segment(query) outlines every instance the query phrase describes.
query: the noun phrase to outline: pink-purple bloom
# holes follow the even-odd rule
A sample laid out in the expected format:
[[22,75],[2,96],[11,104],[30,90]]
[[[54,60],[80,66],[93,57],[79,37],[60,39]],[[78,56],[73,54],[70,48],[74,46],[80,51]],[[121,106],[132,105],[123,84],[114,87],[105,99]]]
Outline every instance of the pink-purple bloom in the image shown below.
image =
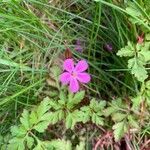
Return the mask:
[[67,59],[64,61],[63,68],[65,72],[63,72],[60,76],[60,80],[62,83],[63,84],[69,84],[69,90],[74,93],[76,93],[80,88],[79,83],[88,83],[91,79],[90,75],[84,71],[88,69],[88,65],[86,61],[84,60],[80,60],[75,66],[73,59]]
[[108,43],[104,45],[104,47],[107,51],[111,52],[113,49],[113,47],[111,43]]
[[76,42],[75,46],[75,50],[79,52],[83,52],[83,47],[81,45],[81,41],[78,39]]

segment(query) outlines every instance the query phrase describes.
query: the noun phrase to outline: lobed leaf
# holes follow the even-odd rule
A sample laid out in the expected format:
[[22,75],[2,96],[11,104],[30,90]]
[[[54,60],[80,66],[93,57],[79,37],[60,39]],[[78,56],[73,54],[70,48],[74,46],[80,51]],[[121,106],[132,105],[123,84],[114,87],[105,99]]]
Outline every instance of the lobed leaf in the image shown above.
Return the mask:
[[67,108],[70,109],[74,108],[77,104],[79,104],[84,97],[85,93],[85,91],[79,91],[81,92],[77,92],[73,97],[72,95],[69,97],[69,101],[67,103]]
[[144,66],[143,67],[144,63],[139,59],[137,58],[131,58],[133,59],[129,59],[128,62],[128,68],[132,69],[131,70],[131,73],[135,75],[135,76],[138,80],[139,81],[144,82],[144,80],[148,77],[147,72]]
[[126,118],[127,114],[125,114],[117,112],[118,113],[114,113],[112,116],[112,120],[116,122],[119,122]]
[[28,130],[30,128],[29,119],[29,112],[26,110],[24,110],[22,114],[22,118],[21,116],[20,121],[26,130]]
[[33,129],[34,129],[40,133],[42,133],[46,130],[44,129],[47,129],[48,125],[50,124],[48,120],[40,122],[36,125],[35,125]]
[[104,111],[104,115],[107,117],[116,112],[118,110],[114,107],[107,107]]
[[11,149],[16,150],[25,150],[24,139],[25,138],[16,138],[18,137],[14,138],[10,140],[7,148],[9,150],[13,150]]
[[118,51],[117,54],[118,56],[123,57],[128,57],[126,56],[130,57],[134,56],[135,52],[133,45],[132,46],[131,42],[128,42],[127,46],[126,46]]
[[125,121],[120,121],[122,122],[116,123],[113,127],[114,133],[115,141],[119,141],[124,135],[127,131],[127,130],[126,126]]
[[27,143],[27,147],[30,149],[31,149],[34,143],[34,139],[32,137],[28,136],[26,138]]

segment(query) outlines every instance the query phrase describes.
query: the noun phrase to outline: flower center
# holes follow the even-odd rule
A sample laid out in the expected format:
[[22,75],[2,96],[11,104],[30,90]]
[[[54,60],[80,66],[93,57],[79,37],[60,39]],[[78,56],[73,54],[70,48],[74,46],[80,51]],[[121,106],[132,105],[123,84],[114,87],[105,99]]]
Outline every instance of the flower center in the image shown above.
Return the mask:
[[77,73],[76,72],[72,72],[71,76],[72,74],[72,77],[77,77]]

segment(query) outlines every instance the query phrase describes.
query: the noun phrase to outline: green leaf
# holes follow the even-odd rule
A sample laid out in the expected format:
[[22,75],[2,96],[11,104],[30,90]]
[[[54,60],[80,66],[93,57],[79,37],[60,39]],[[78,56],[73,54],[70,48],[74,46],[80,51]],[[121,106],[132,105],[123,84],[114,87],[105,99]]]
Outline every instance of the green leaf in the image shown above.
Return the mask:
[[126,57],[128,57],[126,56],[130,57],[134,56],[135,52],[133,45],[129,42],[128,41],[128,45],[118,51],[117,54],[118,56],[123,57],[123,56]]
[[3,138],[4,138],[1,134],[0,136],[0,146],[3,142]]
[[71,92],[69,92],[68,97],[68,101],[72,101],[74,94]]
[[[150,33],[148,33],[145,35],[145,38],[149,43],[150,39]],[[150,4],[150,3],[149,2],[149,4]]]
[[65,124],[67,129],[70,129],[68,128],[73,129],[74,129],[75,124],[78,122],[79,122],[79,120],[78,116],[80,112],[76,110],[77,111],[71,112],[73,113],[68,113],[67,115]]
[[74,96],[70,97],[68,103],[67,104],[67,108],[70,109],[71,109],[77,105],[75,104],[79,104],[84,97],[85,93],[85,91],[79,91],[81,92],[77,92]]
[[107,117],[116,112],[118,110],[114,107],[107,107],[104,111],[104,115]]
[[103,118],[99,116],[95,113],[93,113],[91,117],[93,123],[95,123],[97,125],[104,125],[104,123]]
[[59,110],[57,114],[58,115],[58,119],[59,121],[63,119],[65,115],[64,116],[64,111],[63,110]]
[[43,115],[40,119],[40,123],[42,121],[47,121],[51,119],[51,112],[48,112],[44,114]]
[[114,133],[115,141],[119,141],[124,135],[126,132],[127,131],[125,122],[123,120],[122,122],[116,123],[113,127]]
[[102,115],[102,110],[104,110],[104,108],[106,105],[106,101],[100,101],[98,104],[98,102],[94,104],[96,104],[95,107],[91,108],[96,112],[101,112]]
[[39,119],[51,108],[50,104],[50,100],[47,96],[40,104],[37,109],[36,111]]
[[145,60],[145,62],[149,62],[150,60],[150,51],[143,50],[140,52],[138,53],[143,56]]
[[50,100],[50,106],[55,110],[59,110],[61,108],[61,104],[60,106],[59,103],[53,100]]
[[98,102],[94,99],[93,98],[90,102],[90,108],[94,109],[97,105],[98,107]]
[[131,57],[135,56],[134,57],[134,58],[129,59],[128,62],[128,68],[131,69],[131,73],[134,74],[138,81],[143,82],[144,82],[145,78],[146,80],[148,76],[147,74],[147,71],[145,67],[146,63],[150,61],[150,52],[149,50],[150,46],[150,42],[146,42],[145,40],[145,42],[141,44],[137,43],[136,45],[131,44],[133,43],[128,42],[127,46],[125,46],[125,47],[118,51],[117,55],[121,57],[123,56],[128,57],[126,56]]
[[46,130],[49,124],[49,121],[43,121],[41,122],[40,122],[36,125],[35,125],[33,129],[34,129],[40,133],[43,133],[45,130],[45,128]]
[[60,107],[64,107],[66,103],[65,101],[61,99],[62,100],[58,100],[58,103],[62,106]]
[[145,62],[149,62],[150,60],[150,42],[145,42],[141,44],[141,48],[139,54],[138,52],[139,57],[141,54],[144,58]]
[[52,143],[52,141],[42,141],[38,139],[38,141],[36,142],[38,142],[36,146],[33,150],[55,150],[55,148]]
[[137,128],[138,130],[139,127],[138,120],[134,120],[136,119],[132,116],[134,115],[129,115],[128,118],[128,122],[131,128],[132,127]]
[[38,141],[38,143],[34,148],[33,150],[48,150],[44,144],[43,143],[39,143]]
[[56,90],[51,90],[49,94],[49,97],[52,98],[59,96],[58,95],[58,91]]
[[28,136],[26,138],[28,148],[31,149],[34,143],[34,139],[32,137]]
[[67,99],[66,95],[64,91],[60,91],[60,95],[59,96],[60,100],[64,102],[65,103]]
[[98,103],[99,102],[94,99],[93,98],[90,102],[90,105],[89,106],[85,106],[80,109],[81,111],[79,113],[80,117],[78,117],[80,121],[83,121],[81,122],[85,123],[91,120],[92,122],[98,125],[103,125],[104,123],[104,121],[102,120],[104,120],[101,116],[103,115],[103,111],[104,107],[106,104],[106,102],[105,101],[101,101]]
[[74,96],[72,100],[78,104],[84,97],[85,93],[85,91],[79,91],[81,92],[77,92]]
[[50,122],[50,113],[48,112],[51,107],[50,103],[50,99],[49,98],[45,98],[36,109],[35,109],[31,112],[30,119],[31,124],[35,126],[32,128],[41,133],[45,131],[45,130],[48,126]]
[[[50,146],[57,150],[72,150],[72,145],[70,141],[68,140],[69,141],[62,140],[58,139],[60,140],[54,140],[49,143]],[[52,148],[52,150],[53,150],[53,149]]]
[[150,90],[150,80],[146,82],[146,85],[145,85],[148,90]]
[[140,95],[137,96],[131,99],[133,103],[132,109],[134,109],[134,110],[139,108],[140,105],[142,101],[142,99]]
[[102,100],[101,100],[98,105],[102,110],[106,105],[106,101]]
[[59,66],[53,65],[55,66],[53,66],[50,68],[51,74],[52,77],[56,80],[58,80],[60,73],[61,75],[61,70]]
[[30,118],[29,121],[31,125],[35,125],[34,124],[38,123],[39,119],[38,121],[38,117],[36,111],[33,110],[30,114]]
[[90,121],[90,116],[88,112],[89,111],[79,111],[78,114],[78,121],[81,122],[85,123],[89,121]]
[[40,104],[40,105],[32,110],[30,115],[29,118],[30,118],[29,121],[32,126],[38,123],[38,122],[47,120],[49,118],[45,118],[49,115],[47,113],[51,107],[50,104],[50,99],[49,98],[45,98]]
[[24,110],[22,114],[22,118],[21,116],[20,121],[27,131],[30,127],[29,122],[29,112],[26,110]]
[[125,105],[122,100],[121,98],[116,98],[118,99],[113,100],[111,106],[118,110],[120,109],[120,106],[121,108],[125,106]]
[[71,113],[69,113],[66,118],[66,128],[68,129],[73,127],[74,126],[73,121],[73,117]]
[[84,106],[80,108],[81,110],[81,111],[90,113],[90,107],[88,106]]
[[126,118],[127,115],[126,114],[118,113],[114,113],[112,116],[112,120],[116,122],[120,122],[121,121],[125,118]]
[[49,121],[51,124],[55,124],[56,123],[64,118],[64,111],[60,110],[59,110],[55,112],[51,112],[50,115]]
[[14,138],[10,140],[8,146],[8,150],[13,150],[11,149],[16,150],[25,150],[24,142],[24,138]]
[[[60,120],[64,118],[64,113],[61,109],[55,112],[50,112],[50,107],[51,109],[53,104],[54,107],[55,106],[58,108],[57,104],[59,103],[53,102],[47,98],[41,102],[39,106],[35,107],[30,113],[26,110],[24,110],[20,119],[21,124],[17,126],[15,126],[11,128],[11,132],[13,137],[9,142],[9,148],[13,147],[11,148],[14,150],[22,150],[27,146],[29,147],[27,148],[32,148],[32,147],[34,143],[34,139],[31,137],[29,137],[29,133],[31,133],[33,129],[40,133],[43,133],[50,123],[54,123],[53,124]],[[37,145],[34,149],[36,149],[36,150],[45,148],[45,142],[41,142],[38,138],[36,139],[38,144]],[[31,136],[33,134],[32,132]]]
[[11,132],[12,136],[16,136],[23,137],[25,136],[27,131],[24,127],[25,126],[19,126],[21,127],[16,126],[12,126],[11,128]]
[[142,65],[144,64],[140,59],[136,58],[131,58],[133,59],[129,59],[128,62],[128,68],[132,69],[131,70],[131,73],[134,74],[137,79],[142,82],[148,77],[147,72],[144,66]]
[[9,139],[12,137],[10,133],[9,133],[5,135],[3,140],[4,140],[5,143],[8,143]]
[[94,99],[93,98],[90,102],[90,108],[96,112],[100,112],[101,110],[101,113],[104,108],[106,104],[106,101],[101,101],[98,103],[99,102]]

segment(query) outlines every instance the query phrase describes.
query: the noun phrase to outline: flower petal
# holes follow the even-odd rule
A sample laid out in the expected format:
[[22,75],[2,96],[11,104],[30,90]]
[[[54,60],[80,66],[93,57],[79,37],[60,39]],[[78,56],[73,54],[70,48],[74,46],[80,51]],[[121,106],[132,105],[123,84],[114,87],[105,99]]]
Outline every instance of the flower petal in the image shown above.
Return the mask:
[[91,80],[91,76],[87,73],[78,73],[77,75],[77,79],[82,83],[87,83]]
[[76,93],[79,89],[79,84],[77,80],[78,79],[71,78],[69,88],[71,92]]
[[82,60],[78,62],[75,68],[75,71],[80,72],[81,72],[85,71],[88,67],[88,65],[86,61],[84,60]]
[[71,77],[70,73],[66,72],[65,72],[61,74],[60,77],[60,81],[64,84],[68,84],[71,78],[69,77]]
[[74,64],[73,59],[66,59],[64,62],[63,66],[64,70],[69,71],[67,72],[72,72],[74,68]]

